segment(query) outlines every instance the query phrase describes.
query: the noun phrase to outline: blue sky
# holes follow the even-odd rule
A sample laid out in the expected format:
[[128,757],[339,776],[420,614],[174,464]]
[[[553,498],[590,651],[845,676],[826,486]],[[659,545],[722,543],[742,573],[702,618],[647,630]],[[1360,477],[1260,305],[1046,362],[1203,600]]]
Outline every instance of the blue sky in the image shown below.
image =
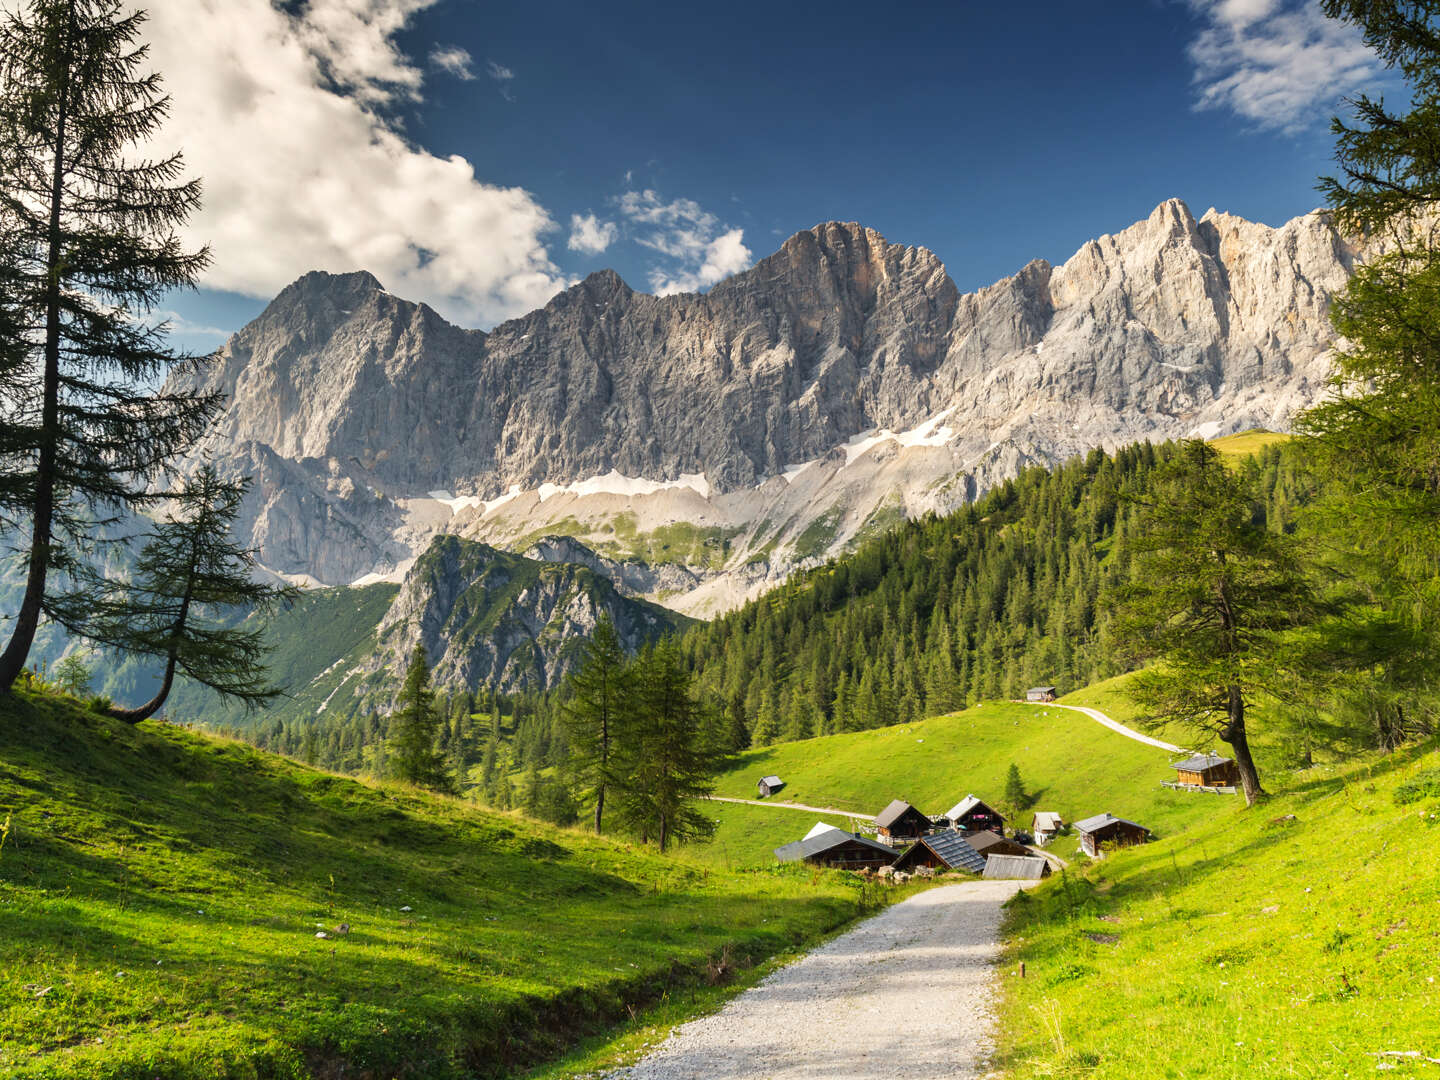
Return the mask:
[[1270,0],[1179,0],[1129,3],[925,4],[890,11],[873,4],[482,4],[466,0],[315,0],[278,9],[261,0],[158,0],[152,21],[154,57],[177,101],[170,138],[207,179],[207,206],[190,233],[213,244],[217,263],[202,292],[173,300],[187,346],[207,349],[259,311],[268,297],[307,268],[369,268],[396,293],[430,302],[456,321],[483,327],[524,311],[591,271],[612,266],[636,289],[667,291],[702,288],[774,251],[787,235],[829,219],[861,221],[895,241],[934,249],[963,291],[996,281],[1036,256],[1062,262],[1090,237],[1123,228],[1172,195],[1276,225],[1317,205],[1316,176],[1332,168],[1328,120],[1344,93],[1386,87],[1386,76],[1348,29],[1325,21],[1313,4]]

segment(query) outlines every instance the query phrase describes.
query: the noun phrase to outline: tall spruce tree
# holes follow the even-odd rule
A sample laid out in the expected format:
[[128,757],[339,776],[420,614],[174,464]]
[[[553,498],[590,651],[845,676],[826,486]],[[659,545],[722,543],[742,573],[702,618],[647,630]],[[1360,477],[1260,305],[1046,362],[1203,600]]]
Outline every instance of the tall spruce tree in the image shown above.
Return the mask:
[[129,582],[117,584],[100,604],[101,614],[88,620],[90,638],[120,653],[157,658],[164,664],[159,691],[144,705],[109,710],[116,717],[135,724],[155,714],[168,698],[177,672],[249,707],[260,706],[282,692],[270,683],[264,663],[267,650],[260,627],[247,629],[224,625],[223,615],[233,608],[266,612],[298,595],[293,587],[278,588],[253,578],[256,554],[235,544],[230,533],[250,481],[223,482],[208,462],[184,483],[167,518],[154,528],[141,551]]
[[1261,698],[1283,696],[1299,674],[1287,662],[1286,633],[1313,621],[1320,611],[1314,590],[1292,538],[1267,529],[1246,476],[1226,468],[1215,448],[1199,440],[1183,443],[1179,456],[1162,469],[1153,493],[1143,502],[1136,535],[1132,539],[1132,578],[1115,590],[1116,616],[1111,629],[1117,644],[1132,660],[1151,664],[1135,676],[1128,691],[1152,724],[1177,723],[1227,742],[1234,754],[1248,806],[1264,793],[1250,749],[1248,727],[1251,707]]
[[[180,156],[150,158],[140,149],[161,122],[168,107],[157,75],[144,72],[147,48],[138,43],[143,15],[124,12],[116,0],[33,0],[0,18],[0,335],[0,381],[6,394],[0,436],[0,496],[28,530],[25,591],[0,660],[0,692],[8,689],[25,664],[42,614],[82,632],[87,605],[73,601],[100,582],[83,557],[101,532],[97,525],[150,502],[149,486],[164,467],[198,440],[219,406],[219,397],[179,388],[151,389],[162,377],[195,362],[168,347],[164,330],[145,318],[167,291],[192,285],[208,260],[207,251],[187,251],[174,231],[200,203],[199,182],[183,179]],[[55,604],[57,574],[66,581],[71,603]]]
[[412,653],[390,722],[388,765],[395,776],[409,783],[441,791],[449,791],[452,785],[445,768],[444,758],[435,746],[442,719],[435,707],[435,692],[431,686],[430,669],[423,644],[417,643]]
[[622,722],[628,717],[631,706],[631,682],[624,653],[612,622],[608,616],[601,616],[587,643],[584,661],[570,681],[571,698],[563,708],[562,720],[569,742],[570,752],[569,767],[583,802],[593,802],[593,826],[598,835],[602,830],[607,792],[615,786],[616,748]]

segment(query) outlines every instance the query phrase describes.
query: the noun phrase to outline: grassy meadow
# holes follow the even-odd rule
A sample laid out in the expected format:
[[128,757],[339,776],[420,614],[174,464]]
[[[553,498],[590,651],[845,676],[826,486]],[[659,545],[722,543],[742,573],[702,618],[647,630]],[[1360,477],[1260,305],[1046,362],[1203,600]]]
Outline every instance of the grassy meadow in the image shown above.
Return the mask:
[[[1009,764],[1017,764],[1033,805],[1020,817],[1026,826],[1033,810],[1054,810],[1068,822],[1106,811],[1141,822],[1160,835],[1170,835],[1229,809],[1235,797],[1176,792],[1159,785],[1173,776],[1168,752],[1133,741],[1072,710],[1007,702],[988,702],[963,711],[894,727],[828,736],[747,751],[717,782],[718,795],[754,799],[759,776],[778,773],[788,785],[770,800],[875,814],[894,798],[904,798],[928,813],[941,814],[970,792],[993,804],[1002,800]],[[760,855],[762,831],[771,848],[803,836],[817,817],[790,810],[754,808],[754,814],[768,814],[773,826],[752,815],[729,815],[737,806],[724,806],[717,840],[739,851],[752,846]],[[1059,838],[1051,850],[1067,859],[1076,849],[1074,835]]]
[[819,939],[873,903],[854,878],[793,867],[741,873],[536,823],[397,788],[371,786],[171,726],[128,727],[52,698],[0,698],[0,1075],[17,1080],[111,1078],[498,1076],[546,1058],[658,1001],[673,1009],[705,984],[711,962],[723,954],[740,967]]
[[[1433,741],[1388,757],[1271,776],[1270,785],[1278,794],[1247,812],[1237,800],[1186,831],[1072,870],[1011,905],[1007,933],[1004,1066],[1015,1080],[1055,1076],[1096,1078],[1283,1077],[1325,1078],[1367,1075],[1434,1075],[1440,1052],[1440,949],[1440,743]],[[1014,977],[1023,961],[1027,977]]]

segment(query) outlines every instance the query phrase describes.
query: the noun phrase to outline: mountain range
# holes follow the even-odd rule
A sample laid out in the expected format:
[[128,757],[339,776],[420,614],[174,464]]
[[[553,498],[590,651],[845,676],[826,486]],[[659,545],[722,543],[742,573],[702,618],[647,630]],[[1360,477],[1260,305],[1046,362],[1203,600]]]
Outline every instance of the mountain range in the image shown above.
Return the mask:
[[1273,228],[1212,210],[1197,220],[1182,201],[1168,200],[1131,228],[1090,241],[1060,266],[1037,260],[986,289],[962,294],[930,250],[895,244],[860,224],[825,223],[791,237],[774,254],[701,294],[656,297],[634,291],[610,270],[593,274],[529,314],[484,332],[453,326],[427,306],[391,295],[370,273],[306,273],[227,343],[198,379],[228,396],[227,410],[203,451],[228,474],[256,477],[240,526],[268,570],[309,584],[397,583],[437,534],[454,534],[543,560],[586,564],[625,591],[698,616],[721,611],[908,515],[953,509],[1029,464],[1050,464],[1092,447],[1285,426],[1326,388],[1333,337],[1327,306],[1362,253],[1318,211]]

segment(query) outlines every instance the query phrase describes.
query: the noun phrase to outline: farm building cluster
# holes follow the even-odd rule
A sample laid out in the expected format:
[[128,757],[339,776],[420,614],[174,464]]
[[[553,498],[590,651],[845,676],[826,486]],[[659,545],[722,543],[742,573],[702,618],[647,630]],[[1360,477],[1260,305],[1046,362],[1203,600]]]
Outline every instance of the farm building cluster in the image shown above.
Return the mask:
[[[975,795],[968,795],[942,815],[927,815],[903,799],[895,799],[859,830],[851,831],[819,822],[802,839],[774,850],[779,862],[801,861],[828,867],[890,875],[918,873],[924,876],[943,871],[963,871],[989,878],[1037,880],[1049,875],[1053,864],[1064,865],[1062,861],[1040,850],[1067,827],[1059,812],[1043,811],[1033,814],[1029,832],[1014,828],[1007,837],[1005,816]],[[1103,848],[1145,842],[1150,830],[1105,812],[1075,824],[1084,852],[1098,858]],[[767,776],[762,783],[779,779]]]

